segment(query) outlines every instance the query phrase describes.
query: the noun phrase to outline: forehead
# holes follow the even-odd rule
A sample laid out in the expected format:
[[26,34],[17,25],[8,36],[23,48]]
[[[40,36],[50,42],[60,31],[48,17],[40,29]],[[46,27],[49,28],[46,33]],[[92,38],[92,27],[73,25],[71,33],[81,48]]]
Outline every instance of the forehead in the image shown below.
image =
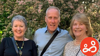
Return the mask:
[[59,15],[59,13],[57,9],[51,8],[53,9],[49,9],[47,12],[47,15],[51,13],[54,14],[55,14],[55,13]]
[[47,12],[51,11],[56,12],[58,12],[58,10],[54,8],[52,8],[47,11]]
[[21,20],[15,20],[14,19],[13,24],[19,24],[20,23],[24,24],[25,23]]
[[16,22],[14,21],[19,22],[24,22],[22,20],[16,19],[12,22]]
[[83,23],[83,21],[76,19],[72,21],[74,22],[72,23]]

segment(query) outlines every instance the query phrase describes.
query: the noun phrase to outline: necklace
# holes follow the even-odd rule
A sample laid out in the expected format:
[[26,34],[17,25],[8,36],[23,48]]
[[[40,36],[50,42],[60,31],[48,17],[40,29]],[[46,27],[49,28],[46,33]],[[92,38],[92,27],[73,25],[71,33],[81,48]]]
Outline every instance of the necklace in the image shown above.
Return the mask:
[[76,38],[74,41],[74,45],[80,45],[82,43],[80,42],[81,43],[76,43]]
[[16,44],[16,45],[19,51],[19,55],[21,56],[22,55],[22,51],[21,50],[23,49],[24,43],[24,39],[21,47],[19,47],[17,42],[15,40]]
[[[76,39],[75,38],[74,43],[76,45],[81,45],[79,44],[81,43],[77,44],[76,42]],[[80,47],[78,51],[76,54],[76,56],[78,56],[78,55],[80,51]]]

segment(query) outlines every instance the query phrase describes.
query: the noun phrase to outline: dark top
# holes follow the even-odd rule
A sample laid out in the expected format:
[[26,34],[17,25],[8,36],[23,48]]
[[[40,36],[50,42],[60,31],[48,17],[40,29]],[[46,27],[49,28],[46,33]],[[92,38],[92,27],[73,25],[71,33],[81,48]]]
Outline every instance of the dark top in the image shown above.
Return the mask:
[[[7,37],[8,38],[4,38],[1,43],[0,46],[0,56],[20,56],[18,55],[17,54],[13,45],[12,39]],[[31,40],[26,40],[28,41],[24,41],[24,45],[23,49],[22,50],[22,56],[37,56],[37,50],[35,42]],[[17,41],[19,47],[23,46],[22,45],[22,43],[23,41]]]

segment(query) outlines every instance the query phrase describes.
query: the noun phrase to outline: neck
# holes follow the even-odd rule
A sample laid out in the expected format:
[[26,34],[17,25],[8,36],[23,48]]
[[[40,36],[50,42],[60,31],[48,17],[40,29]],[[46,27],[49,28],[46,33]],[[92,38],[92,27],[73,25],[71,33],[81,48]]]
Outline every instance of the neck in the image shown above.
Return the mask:
[[49,33],[52,34],[55,32],[53,31],[48,30]]
[[15,37],[14,35],[14,39],[19,41],[23,41],[24,39],[24,37]]
[[74,41],[75,46],[76,45],[80,45],[83,39],[84,39],[88,36],[84,36],[82,37],[76,37]]

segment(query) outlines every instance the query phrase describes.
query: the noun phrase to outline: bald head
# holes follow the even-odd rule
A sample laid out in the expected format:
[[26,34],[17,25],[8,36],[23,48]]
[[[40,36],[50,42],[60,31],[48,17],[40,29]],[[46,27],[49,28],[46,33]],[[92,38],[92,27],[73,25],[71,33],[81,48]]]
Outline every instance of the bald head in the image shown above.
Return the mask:
[[60,18],[60,12],[59,8],[58,8],[54,6],[49,6],[51,7],[47,8],[46,13],[47,16],[48,11],[52,9],[54,9],[58,11],[59,15]]

